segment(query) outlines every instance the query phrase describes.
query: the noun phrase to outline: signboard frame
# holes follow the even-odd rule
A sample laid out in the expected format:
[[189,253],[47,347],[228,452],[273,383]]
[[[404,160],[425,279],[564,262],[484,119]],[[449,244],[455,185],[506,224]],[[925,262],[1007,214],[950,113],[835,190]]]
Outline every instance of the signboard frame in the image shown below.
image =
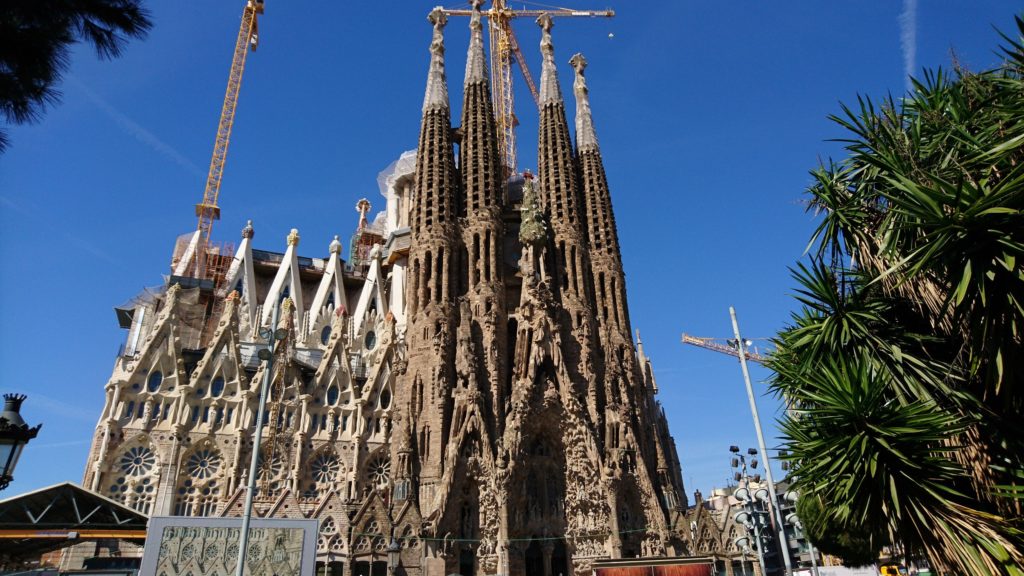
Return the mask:
[[[165,529],[192,529],[201,531],[220,530],[228,529],[234,535],[234,539],[222,537],[225,552],[232,542],[237,543],[242,521],[242,517],[217,517],[159,516],[150,518],[147,529],[147,534],[139,576],[156,576],[160,561],[160,552],[165,542],[165,536],[174,537],[172,533],[166,533]],[[253,540],[253,532],[281,530],[283,531],[302,530],[301,540],[300,565],[298,574],[282,574],[278,576],[314,576],[315,570],[317,547],[318,519],[268,518],[252,518],[250,526],[250,544],[259,543],[259,539]],[[236,563],[232,563],[225,576],[234,576]],[[162,572],[165,576],[178,576],[165,568]],[[269,536],[275,532],[264,532]]]

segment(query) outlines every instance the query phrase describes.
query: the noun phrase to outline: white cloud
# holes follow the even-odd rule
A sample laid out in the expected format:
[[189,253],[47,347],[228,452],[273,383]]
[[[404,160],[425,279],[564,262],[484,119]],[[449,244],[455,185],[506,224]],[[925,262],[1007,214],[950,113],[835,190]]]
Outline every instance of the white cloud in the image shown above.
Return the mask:
[[205,179],[206,173],[172,147],[119,111],[74,76],[69,75],[67,79],[77,87],[98,107],[130,135],[179,165],[195,176]]
[[903,58],[903,67],[905,87],[908,91],[912,89],[910,77],[916,73],[917,0],[904,0],[903,9],[899,17],[901,49]]

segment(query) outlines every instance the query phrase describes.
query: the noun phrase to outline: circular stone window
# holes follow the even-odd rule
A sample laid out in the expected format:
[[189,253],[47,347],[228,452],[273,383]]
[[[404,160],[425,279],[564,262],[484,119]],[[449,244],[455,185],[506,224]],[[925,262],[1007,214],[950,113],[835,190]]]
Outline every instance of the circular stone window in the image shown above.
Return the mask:
[[137,446],[128,450],[122,457],[120,461],[120,465],[123,472],[130,476],[141,476],[152,470],[156,463],[156,456],[149,447]]
[[316,482],[325,483],[330,481],[336,477],[340,469],[340,464],[338,458],[332,454],[319,454],[312,464],[312,476]]
[[374,331],[370,330],[365,334],[364,341],[364,347],[368,350],[373,350],[375,347],[377,342],[376,339],[376,335]]
[[203,449],[191,455],[186,465],[186,468],[190,476],[199,479],[206,479],[211,477],[218,471],[220,463],[220,457],[218,453],[209,449]]
[[390,474],[390,460],[385,456],[379,455],[373,459],[367,467],[367,476],[371,484],[378,486],[387,486]]

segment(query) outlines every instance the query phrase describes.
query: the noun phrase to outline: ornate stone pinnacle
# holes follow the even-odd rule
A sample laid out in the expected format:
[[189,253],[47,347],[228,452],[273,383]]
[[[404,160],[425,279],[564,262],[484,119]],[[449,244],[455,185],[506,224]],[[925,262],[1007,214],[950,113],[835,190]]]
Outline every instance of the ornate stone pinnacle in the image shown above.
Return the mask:
[[540,86],[540,102],[542,106],[547,103],[562,100],[554,58],[554,49],[550,31],[553,25],[553,18],[546,13],[537,18],[537,23],[542,29],[542,35],[540,45],[543,59]]
[[447,22],[447,17],[442,8],[437,7],[428,14],[428,19],[433,25],[433,32],[432,41],[430,46],[431,58],[426,90],[423,107],[424,111],[432,107],[448,107],[448,97],[444,65],[444,44],[443,29]]
[[483,44],[480,5],[483,1],[477,0],[474,6],[470,21],[471,36],[467,58],[464,83],[467,84],[479,82],[487,80],[486,62]]
[[573,68],[578,76],[582,76],[587,65],[587,62],[584,56],[580,53],[576,53],[569,61],[570,64]]
[[254,229],[252,224],[252,220],[248,220],[246,225],[242,231],[242,237],[245,238],[250,239],[254,237]]
[[333,254],[336,253],[340,254],[342,249],[342,245],[339,239],[339,235],[335,235],[329,246],[329,253]]
[[589,101],[589,93],[584,75],[584,70],[588,64],[583,54],[577,53],[569,61],[575,71],[574,92],[577,107],[575,120],[577,149],[581,150],[599,147],[592,117]]
[[293,228],[288,235],[286,239],[288,246],[296,246],[299,244],[300,236],[297,229]]

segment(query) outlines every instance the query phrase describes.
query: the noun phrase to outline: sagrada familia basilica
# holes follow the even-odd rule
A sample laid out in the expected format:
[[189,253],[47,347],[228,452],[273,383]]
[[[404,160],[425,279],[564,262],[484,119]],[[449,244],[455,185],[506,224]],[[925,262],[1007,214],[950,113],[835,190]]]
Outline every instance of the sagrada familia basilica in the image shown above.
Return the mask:
[[[443,12],[432,12],[433,33],[418,149],[402,156],[380,178],[387,210],[371,222],[367,202],[347,261],[336,236],[325,258],[300,256],[300,235],[293,229],[283,253],[255,249],[251,223],[232,254],[222,256],[215,282],[179,273],[118,311],[128,338],[105,389],[106,401],[92,444],[82,485],[150,515],[239,516],[242,510],[258,419],[263,422],[254,511],[264,517],[316,518],[319,522],[317,558],[324,574],[359,574],[381,561],[392,536],[401,544],[401,575],[586,575],[595,559],[686,555],[727,549],[731,539],[712,522],[689,514],[676,448],[658,401],[651,364],[631,329],[624,277],[612,203],[588,97],[583,55],[572,56],[576,146],[572,141],[550,30],[551,19],[542,18],[538,173],[507,177],[500,158],[478,5],[471,19],[460,126],[453,128],[446,75]],[[197,557],[193,576],[233,572],[233,567],[203,565]],[[268,409],[258,415],[260,389],[266,375],[270,383]],[[272,363],[258,357],[277,332]],[[174,269],[189,255],[178,252]],[[204,266],[217,268],[215,255]]]

